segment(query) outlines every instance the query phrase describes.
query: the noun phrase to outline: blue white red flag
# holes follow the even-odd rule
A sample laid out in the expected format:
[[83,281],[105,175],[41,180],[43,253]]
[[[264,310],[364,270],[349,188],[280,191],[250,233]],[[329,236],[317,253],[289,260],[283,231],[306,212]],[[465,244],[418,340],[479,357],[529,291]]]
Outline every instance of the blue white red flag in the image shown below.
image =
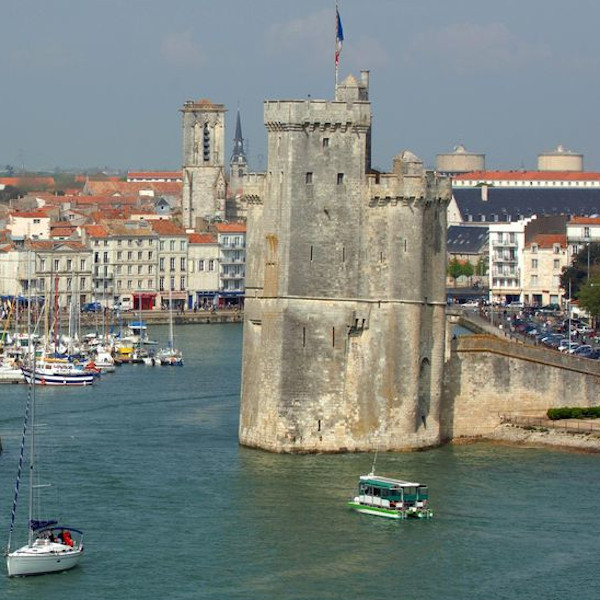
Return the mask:
[[344,37],[343,33],[343,29],[341,20],[337,6],[336,7],[336,42],[335,61],[336,67],[339,62],[339,58],[342,48]]

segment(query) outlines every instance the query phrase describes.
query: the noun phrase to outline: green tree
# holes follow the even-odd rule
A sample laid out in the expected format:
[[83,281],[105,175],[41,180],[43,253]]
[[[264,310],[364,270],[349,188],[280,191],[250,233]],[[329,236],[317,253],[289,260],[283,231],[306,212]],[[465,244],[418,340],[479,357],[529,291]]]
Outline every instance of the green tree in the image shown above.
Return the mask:
[[590,283],[585,283],[581,285],[578,291],[577,297],[580,307],[590,314],[591,317],[596,321],[600,316],[600,277],[596,276],[594,280],[590,279]]
[[473,275],[473,265],[468,262],[464,263],[459,260],[455,257],[449,262],[447,272],[450,277],[454,280],[454,284],[456,287],[456,281],[461,275],[465,275],[469,277]]
[[475,271],[475,268],[471,262],[467,261],[466,261],[462,264],[463,270],[462,275],[466,276],[466,277],[470,278],[474,275]]
[[[571,286],[571,293],[572,297],[578,297],[578,293],[580,289],[588,280],[588,245],[586,244],[580,250],[573,260],[571,265],[563,270],[560,280],[561,287],[565,292],[565,296],[569,298],[569,281]],[[600,279],[600,244],[596,243],[589,243],[589,278],[590,282],[594,278]]]

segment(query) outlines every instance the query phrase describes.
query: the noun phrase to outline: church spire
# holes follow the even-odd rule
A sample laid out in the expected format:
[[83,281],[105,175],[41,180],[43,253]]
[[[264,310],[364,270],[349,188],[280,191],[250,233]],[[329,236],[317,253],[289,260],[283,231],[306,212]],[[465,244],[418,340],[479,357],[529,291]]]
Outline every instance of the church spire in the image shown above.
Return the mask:
[[247,163],[244,147],[243,139],[242,134],[240,112],[238,108],[237,114],[235,134],[233,146],[233,150],[231,159],[230,164]]

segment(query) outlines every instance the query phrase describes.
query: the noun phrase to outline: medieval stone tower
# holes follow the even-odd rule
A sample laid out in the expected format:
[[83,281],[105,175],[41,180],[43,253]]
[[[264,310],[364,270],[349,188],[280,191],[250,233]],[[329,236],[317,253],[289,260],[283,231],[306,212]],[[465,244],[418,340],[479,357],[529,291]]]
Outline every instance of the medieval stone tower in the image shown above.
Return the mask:
[[187,100],[181,110],[183,117],[183,191],[182,208],[184,227],[195,227],[197,218],[224,216],[226,191],[225,168],[225,107],[220,104],[214,104],[206,99],[195,102]]
[[372,450],[397,450],[430,446],[440,442],[440,416],[445,337],[445,262],[446,208],[451,196],[450,181],[424,171],[421,161],[408,151],[395,158],[391,174],[370,173],[371,121],[367,71],[358,82],[352,75],[337,87],[335,100],[265,101],[264,118],[268,134],[268,166],[263,194],[249,199],[241,413],[239,435],[240,443],[279,452],[326,452]]

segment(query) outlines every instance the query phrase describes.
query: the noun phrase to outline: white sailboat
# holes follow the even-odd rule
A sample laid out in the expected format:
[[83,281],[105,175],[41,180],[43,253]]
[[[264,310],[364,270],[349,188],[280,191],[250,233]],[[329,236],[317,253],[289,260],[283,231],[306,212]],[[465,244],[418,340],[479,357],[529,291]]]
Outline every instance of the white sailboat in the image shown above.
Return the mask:
[[[35,459],[35,376],[36,362],[34,357],[33,362],[34,377],[32,377],[25,412],[22,441],[11,518],[7,547],[5,551],[8,576],[23,576],[65,571],[77,565],[83,553],[83,533],[78,529],[60,525],[56,520],[42,520],[37,513],[34,501],[34,479],[36,474]],[[29,414],[31,409],[31,424],[29,428],[29,474],[28,489],[29,499],[28,540],[24,546],[11,551],[12,538],[14,527],[28,426]]]
[[169,341],[168,346],[157,351],[155,355],[150,357],[148,361],[144,360],[145,363],[153,366],[156,364],[170,366],[183,366],[183,359],[182,352],[174,347],[174,333],[172,307],[172,303],[171,292],[169,292]]

